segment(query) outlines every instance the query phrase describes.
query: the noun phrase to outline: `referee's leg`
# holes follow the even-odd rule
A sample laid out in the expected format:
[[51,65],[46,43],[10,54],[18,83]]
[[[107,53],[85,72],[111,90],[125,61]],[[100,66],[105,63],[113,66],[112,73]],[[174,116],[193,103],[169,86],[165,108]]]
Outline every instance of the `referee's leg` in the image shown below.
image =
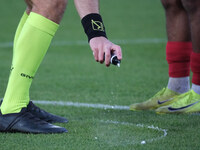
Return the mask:
[[[57,116],[50,115],[46,112],[40,109],[30,102],[29,91],[30,87],[39,66],[48,49],[52,39],[54,36],[58,28],[67,4],[67,0],[34,0],[30,1],[26,1],[28,6],[27,12],[30,13],[27,19],[24,23],[18,38],[15,45],[15,49],[12,64],[12,69],[10,75],[9,80],[6,91],[0,110],[0,131],[12,132],[15,131],[35,133],[60,133],[68,131],[64,128],[52,125],[53,124],[48,123],[46,118],[42,119],[37,116],[40,115],[44,115],[41,117],[49,117],[51,119]],[[39,111],[42,114],[38,114]],[[58,119],[64,119],[63,117]]]

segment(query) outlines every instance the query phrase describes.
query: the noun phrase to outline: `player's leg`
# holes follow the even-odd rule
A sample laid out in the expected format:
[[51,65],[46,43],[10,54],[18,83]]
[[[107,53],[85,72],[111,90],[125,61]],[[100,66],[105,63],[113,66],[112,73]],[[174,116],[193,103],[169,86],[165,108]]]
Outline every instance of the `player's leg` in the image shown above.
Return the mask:
[[185,8],[189,17],[190,26],[192,41],[193,47],[193,51],[191,55],[191,69],[193,73],[192,82],[192,90],[187,93],[180,98],[177,102],[173,103],[171,106],[163,107],[162,109],[162,107],[157,110],[155,110],[159,113],[185,113],[200,112],[200,106],[199,102],[200,98],[200,1],[198,0],[182,0],[183,7]]
[[198,0],[182,0],[184,6],[188,14],[190,23],[191,31],[192,40],[193,46],[193,51],[191,57],[191,68],[193,73],[192,82],[192,88],[196,93],[200,94],[200,59],[200,1]]
[[153,109],[170,104],[170,103],[175,102],[174,101],[173,97],[182,93],[187,92],[190,88],[189,83],[189,79],[190,65],[189,67],[190,60],[190,56],[192,49],[188,19],[186,12],[182,5],[181,0],[161,0],[162,3],[165,11],[166,17],[166,25],[168,41],[166,48],[167,62],[168,60],[169,68],[169,79],[167,88],[165,88],[157,93],[157,94],[147,101],[144,102],[131,105],[130,108],[132,110],[140,110]]
[[[25,115],[25,118],[22,117],[21,119],[25,119],[25,126],[28,120],[30,121],[31,116],[26,108],[29,103],[29,90],[31,83],[40,64],[43,58],[58,27],[60,22],[66,6],[67,0],[54,0],[56,1],[48,0],[42,0],[44,1],[36,0],[32,0],[32,10],[28,18],[24,24],[16,44],[15,51],[18,52],[14,54],[13,65],[3,102],[1,106],[0,125],[0,130],[4,130],[11,124],[6,124],[10,121],[13,123],[11,115],[15,116],[13,118]],[[39,132],[65,132],[67,131],[63,128],[54,127],[46,122],[46,127],[45,125],[41,127],[36,124],[38,128]],[[15,126],[7,131],[16,130],[20,130],[23,132],[28,132],[23,130],[26,129],[17,125],[17,121]],[[28,126],[29,132],[34,132],[33,128],[36,126]],[[49,128],[51,130],[45,130]]]
[[184,93],[188,91],[189,91],[190,87],[189,83],[190,63],[190,57],[192,49],[192,45],[191,40],[190,31],[188,18],[185,10],[183,7],[181,0],[172,0],[174,4],[174,6],[173,6],[169,3],[171,0],[165,1],[167,0],[162,0],[162,3],[165,9],[166,19],[166,25],[168,41],[166,48],[166,57],[168,62],[169,68],[169,75],[168,88],[176,92],[180,93]]

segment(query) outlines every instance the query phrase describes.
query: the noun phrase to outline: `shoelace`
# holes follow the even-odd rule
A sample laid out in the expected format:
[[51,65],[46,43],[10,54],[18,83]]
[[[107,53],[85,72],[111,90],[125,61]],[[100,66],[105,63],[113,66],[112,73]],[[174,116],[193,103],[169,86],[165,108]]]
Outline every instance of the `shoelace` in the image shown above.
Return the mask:
[[190,92],[192,93],[190,94],[188,99],[187,102],[188,103],[193,103],[199,100],[200,98],[200,96],[197,98],[194,96],[197,95],[194,91],[191,90]]
[[33,121],[33,123],[42,125],[47,124],[48,124],[46,121],[42,120],[41,119],[27,113],[26,115],[28,118],[29,119],[32,121]]
[[181,106],[183,104],[188,104],[192,102],[193,98],[193,96],[192,91],[189,91],[185,93],[180,95],[181,96],[176,97],[179,99],[182,99],[177,101],[173,104],[173,106],[177,107],[175,106]]
[[161,95],[165,92],[166,88],[163,88],[162,90],[155,94],[152,98],[156,98]]
[[45,118],[45,121],[51,121],[51,119],[52,115],[48,113],[43,110],[42,110],[38,107],[35,105],[30,101],[30,103],[28,107],[28,108],[31,112],[40,113],[44,115],[44,118],[41,118],[44,120]]

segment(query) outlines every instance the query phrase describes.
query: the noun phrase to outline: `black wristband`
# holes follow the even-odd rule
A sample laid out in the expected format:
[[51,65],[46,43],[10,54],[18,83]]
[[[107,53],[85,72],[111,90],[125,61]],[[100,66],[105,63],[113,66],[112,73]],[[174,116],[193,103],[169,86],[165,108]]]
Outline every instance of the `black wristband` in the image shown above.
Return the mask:
[[88,43],[92,38],[97,37],[103,36],[103,37],[107,38],[104,25],[101,17],[99,14],[92,13],[90,14],[89,14],[84,17],[83,17],[81,21],[85,32],[88,38]]

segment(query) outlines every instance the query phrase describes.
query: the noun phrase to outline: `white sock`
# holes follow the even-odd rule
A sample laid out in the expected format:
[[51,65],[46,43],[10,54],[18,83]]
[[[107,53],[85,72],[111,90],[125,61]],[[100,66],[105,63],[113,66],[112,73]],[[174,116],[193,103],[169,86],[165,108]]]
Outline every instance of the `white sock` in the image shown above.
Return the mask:
[[200,85],[192,84],[192,90],[194,90],[194,92],[200,95]]
[[174,78],[170,77],[168,83],[168,88],[171,90],[181,94],[182,93],[188,92],[190,89],[190,84],[189,75],[188,77],[184,77]]

